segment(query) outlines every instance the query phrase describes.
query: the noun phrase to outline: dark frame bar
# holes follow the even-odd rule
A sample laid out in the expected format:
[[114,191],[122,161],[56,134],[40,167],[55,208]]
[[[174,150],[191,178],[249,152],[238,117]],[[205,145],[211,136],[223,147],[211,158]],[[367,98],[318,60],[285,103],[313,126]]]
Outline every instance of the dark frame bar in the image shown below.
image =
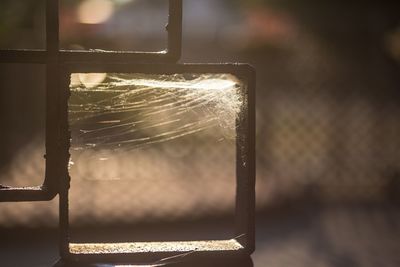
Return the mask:
[[[241,249],[233,250],[219,250],[197,251],[184,256],[188,260],[221,257],[247,257],[255,250],[255,226],[254,222],[255,210],[255,70],[247,64],[109,64],[105,65],[85,64],[65,64],[60,73],[60,79],[62,83],[60,87],[62,99],[60,107],[61,119],[63,123],[62,128],[64,138],[63,142],[67,143],[68,149],[70,140],[70,133],[68,129],[68,100],[70,93],[70,77],[72,73],[94,73],[98,72],[115,73],[173,74],[182,73],[225,73],[234,75],[245,84],[241,93],[244,100],[241,116],[237,120],[237,139],[236,143],[237,157],[236,182],[237,186],[236,201],[236,236],[231,239],[241,245]],[[65,169],[64,179],[61,183],[60,196],[60,253],[63,261],[80,262],[102,260],[121,262],[121,259],[129,261],[155,261],[165,258],[185,254],[181,251],[161,251],[133,253],[71,253],[70,249],[69,228],[69,204],[68,195],[70,180],[67,169]],[[63,152],[68,155],[68,150]]]
[[37,63],[42,64],[46,63],[47,59],[47,51],[43,50],[33,50],[26,49],[22,50],[0,50],[0,63]]

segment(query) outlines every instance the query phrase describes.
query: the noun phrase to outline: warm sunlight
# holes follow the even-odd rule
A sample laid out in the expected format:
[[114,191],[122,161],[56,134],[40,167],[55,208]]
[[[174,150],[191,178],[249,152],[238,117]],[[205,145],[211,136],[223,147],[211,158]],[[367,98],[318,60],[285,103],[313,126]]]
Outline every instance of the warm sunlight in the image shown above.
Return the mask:
[[106,22],[113,14],[114,10],[114,5],[112,1],[108,0],[87,0],[82,2],[78,9],[78,18],[81,23],[92,24],[98,24]]

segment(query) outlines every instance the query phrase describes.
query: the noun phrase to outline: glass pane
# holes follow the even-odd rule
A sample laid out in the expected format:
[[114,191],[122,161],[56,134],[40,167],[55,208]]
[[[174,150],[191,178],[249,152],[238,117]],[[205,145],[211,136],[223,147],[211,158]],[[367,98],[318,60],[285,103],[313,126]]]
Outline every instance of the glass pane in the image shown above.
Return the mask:
[[45,47],[46,34],[45,27],[45,0],[2,0],[0,4],[0,49],[44,49]]
[[[71,182],[70,197],[70,217],[72,242],[114,242],[141,241],[228,239],[233,238],[235,193],[236,187],[236,119],[242,108],[241,82],[230,74],[182,74],[166,75],[107,73],[76,73],[71,76],[69,107],[69,122],[72,135],[70,169]],[[175,230],[177,220],[182,222],[180,234],[171,234],[168,222],[174,222]],[[146,222],[147,226],[137,231],[128,224]],[[195,223],[204,218],[214,218],[208,223]],[[81,227],[92,226],[89,230]],[[163,221],[162,226],[156,224]]]
[[89,50],[93,49],[123,51],[144,51],[153,52],[165,50],[167,47],[167,32],[165,28],[168,21],[168,0],[61,0],[60,5],[60,43],[61,49],[80,50]]
[[2,150],[0,157],[0,183],[4,186],[38,186],[42,184],[44,180],[45,170],[45,160],[44,158],[45,150],[45,68],[43,65],[26,64],[0,64],[0,120],[2,124],[0,143]]

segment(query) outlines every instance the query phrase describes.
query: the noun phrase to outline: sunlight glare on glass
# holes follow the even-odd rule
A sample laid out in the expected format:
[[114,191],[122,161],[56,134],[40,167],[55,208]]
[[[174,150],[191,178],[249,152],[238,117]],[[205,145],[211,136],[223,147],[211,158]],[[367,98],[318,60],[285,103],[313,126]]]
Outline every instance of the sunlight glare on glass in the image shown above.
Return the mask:
[[222,79],[218,78],[212,78],[208,79],[197,79],[194,81],[168,81],[152,79],[143,79],[127,80],[126,82],[131,83],[125,85],[131,85],[149,87],[153,88],[176,89],[185,89],[208,90],[225,90],[234,88],[237,83],[233,80]]
[[114,11],[114,5],[112,1],[108,0],[87,0],[82,2],[78,8],[78,16],[79,22],[87,24],[98,24],[106,22],[113,15]]

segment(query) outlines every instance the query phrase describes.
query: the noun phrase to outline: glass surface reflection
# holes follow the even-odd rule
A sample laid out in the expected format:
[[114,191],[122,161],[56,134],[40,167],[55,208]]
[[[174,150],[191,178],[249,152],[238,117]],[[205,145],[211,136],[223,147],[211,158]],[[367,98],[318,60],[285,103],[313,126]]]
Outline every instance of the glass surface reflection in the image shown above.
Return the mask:
[[[89,213],[97,225],[110,225],[116,221],[130,223],[134,221],[152,221],[156,220],[169,221],[184,218],[195,219],[198,212],[211,214],[217,212],[233,217],[235,204],[236,176],[236,122],[242,107],[241,82],[231,74],[179,74],[169,75],[106,73],[75,73],[71,75],[69,107],[69,121],[72,139],[70,153],[71,196],[86,196],[81,198],[74,197],[70,198],[71,236],[73,241],[88,242],[89,237],[83,237],[73,230],[75,226],[92,224],[85,219]],[[195,240],[202,236],[203,240],[225,239],[230,240],[233,236],[233,224],[205,238],[201,231],[194,231],[194,236],[185,236],[184,240]],[[139,241],[128,234],[116,238],[112,237],[113,242]],[[95,242],[110,241],[105,237],[97,236]],[[163,235],[157,234],[157,242]],[[174,241],[170,236],[163,239]],[[95,209],[100,206],[108,209]],[[199,209],[191,210],[195,205]],[[146,242],[152,238],[143,238]],[[105,193],[113,196],[104,197]],[[217,201],[220,205],[212,205]]]

